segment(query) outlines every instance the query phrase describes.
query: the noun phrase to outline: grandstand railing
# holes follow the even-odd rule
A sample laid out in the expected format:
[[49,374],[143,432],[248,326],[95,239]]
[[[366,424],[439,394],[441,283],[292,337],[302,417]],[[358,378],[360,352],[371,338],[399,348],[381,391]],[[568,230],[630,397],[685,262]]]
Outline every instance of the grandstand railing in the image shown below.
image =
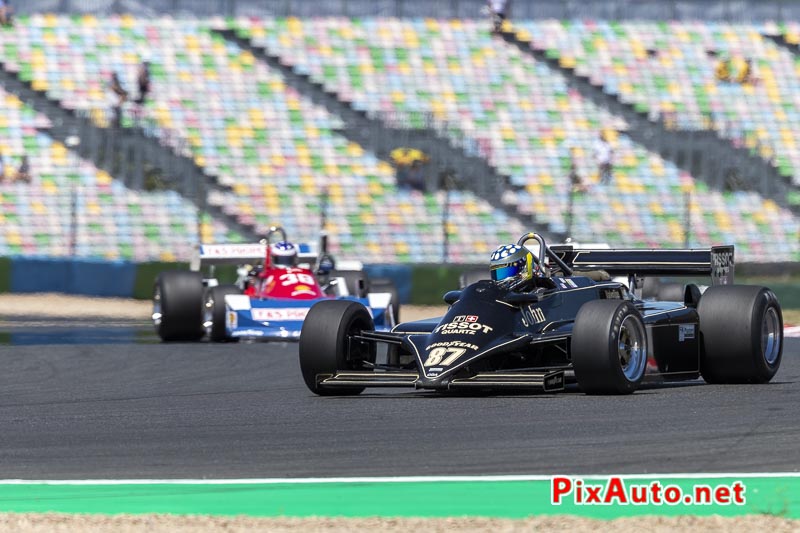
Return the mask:
[[[323,16],[380,16],[458,18],[483,18],[484,0],[208,0],[27,0],[23,3],[13,2],[17,14],[49,12],[64,13],[86,13],[100,15],[131,13],[138,16],[152,16],[166,14],[195,17],[222,16],[296,16],[300,17]],[[800,19],[800,0],[521,0],[510,0],[512,17],[531,19],[550,18],[562,19],[669,20],[713,20],[734,22],[783,21]]]

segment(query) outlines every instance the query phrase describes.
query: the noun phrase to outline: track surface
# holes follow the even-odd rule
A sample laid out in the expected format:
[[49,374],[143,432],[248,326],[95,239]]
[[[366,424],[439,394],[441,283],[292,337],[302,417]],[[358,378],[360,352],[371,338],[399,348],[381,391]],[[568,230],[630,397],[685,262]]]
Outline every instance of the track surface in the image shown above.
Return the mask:
[[[4,359],[0,406],[0,478],[47,479],[138,478],[240,478],[267,477],[488,474],[753,472],[796,471],[800,462],[800,421],[795,412],[800,400],[800,340],[787,338],[782,369],[770,385],[716,386],[698,384],[644,389],[629,397],[588,397],[576,392],[518,396],[454,397],[400,390],[368,393],[352,398],[320,398],[309,393],[300,378],[296,344],[128,344],[115,333],[106,344],[63,344],[0,346]],[[136,332],[131,338],[152,340],[147,332]]]

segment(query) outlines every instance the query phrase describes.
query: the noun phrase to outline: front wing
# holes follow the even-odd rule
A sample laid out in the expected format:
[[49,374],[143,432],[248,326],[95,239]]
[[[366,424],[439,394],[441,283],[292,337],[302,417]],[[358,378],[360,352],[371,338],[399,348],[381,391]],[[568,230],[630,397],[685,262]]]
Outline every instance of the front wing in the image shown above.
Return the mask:
[[[509,390],[537,390],[547,392],[563,391],[568,374],[572,376],[571,370],[565,373],[565,368],[552,368],[539,371],[512,371],[481,372],[467,376],[454,375],[449,373],[434,377],[429,377],[417,370],[409,370],[375,364],[375,370],[354,371],[350,370],[317,376],[318,384],[321,388],[384,387],[409,387],[417,389],[438,390],[500,389]],[[428,337],[425,333],[412,334],[397,332],[363,331],[358,335],[353,336],[352,340],[358,342],[373,342],[398,345],[405,344],[413,351],[413,338]],[[552,342],[565,339],[564,333],[550,333],[535,340],[527,339],[532,344],[539,342]],[[417,357],[417,366],[422,365],[422,361]],[[416,323],[407,323],[403,326],[412,326]]]
[[532,389],[547,392],[563,390],[565,382],[565,371],[560,369],[546,372],[508,372],[504,373],[496,372],[479,373],[468,377],[443,380],[431,380],[420,377],[419,372],[395,371],[342,371],[320,380],[318,385],[324,388],[349,387],[359,386],[364,387],[412,387],[418,389],[443,390],[490,389],[525,390]]

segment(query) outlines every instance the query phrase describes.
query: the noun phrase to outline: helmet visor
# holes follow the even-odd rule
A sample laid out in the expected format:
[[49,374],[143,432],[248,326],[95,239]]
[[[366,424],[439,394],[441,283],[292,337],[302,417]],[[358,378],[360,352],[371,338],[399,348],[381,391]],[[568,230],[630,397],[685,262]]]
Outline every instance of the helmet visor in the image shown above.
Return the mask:
[[495,281],[506,279],[515,276],[520,273],[523,268],[523,265],[517,264],[509,264],[496,267],[491,269],[491,279]]
[[279,266],[283,266],[290,267],[295,265],[296,255],[272,255],[272,264]]

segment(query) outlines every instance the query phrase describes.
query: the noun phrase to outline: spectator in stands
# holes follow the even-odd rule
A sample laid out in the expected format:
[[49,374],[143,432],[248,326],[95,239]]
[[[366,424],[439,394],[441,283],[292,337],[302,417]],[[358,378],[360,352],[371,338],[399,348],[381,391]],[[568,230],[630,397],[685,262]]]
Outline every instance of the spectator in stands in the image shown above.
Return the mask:
[[4,182],[5,180],[5,163],[4,158],[0,152],[0,182]]
[[588,187],[584,182],[578,171],[577,158],[578,149],[575,146],[570,149],[570,161],[569,176],[572,193],[582,193],[587,191]]
[[6,0],[0,0],[0,25],[5,26],[12,26],[12,9],[9,2]]
[[425,153],[420,150],[413,148],[400,147],[391,151],[390,157],[396,167],[396,178],[398,186],[402,188],[409,188],[424,191],[426,187],[425,171],[429,158]]
[[426,180],[423,162],[421,159],[415,159],[412,163],[407,175],[407,185],[412,189],[424,192],[426,188]]
[[139,66],[137,75],[138,95],[135,101],[138,105],[143,105],[148,96],[150,91],[150,78],[149,63],[144,61]]
[[114,114],[113,121],[114,127],[120,127],[121,121],[122,106],[128,100],[128,93],[121,84],[118,74],[114,72],[112,72],[110,87],[116,98],[116,102],[113,107]]
[[741,64],[738,70],[735,81],[741,84],[755,84],[756,80],[753,71],[752,59],[746,57]]
[[612,179],[613,155],[613,148],[607,139],[605,131],[601,130],[594,145],[594,154],[598,169],[599,182],[604,183],[610,183]]
[[731,81],[731,63],[730,59],[722,57],[718,59],[715,68],[715,76],[717,80],[723,82],[727,82]]
[[17,171],[16,178],[17,181],[21,181],[26,183],[30,183],[31,179],[29,159],[27,155],[23,155],[21,161],[20,165]]
[[391,151],[390,157],[395,166],[396,172],[396,181],[399,187],[405,187],[408,180],[408,174],[412,160],[409,155],[409,148],[397,148]]
[[448,191],[457,190],[459,186],[458,180],[456,176],[455,171],[452,167],[446,167],[439,172],[437,186],[441,190]]
[[150,92],[150,79],[149,62],[143,61],[139,64],[136,82],[138,90],[138,94],[134,100],[135,105],[132,109],[133,115],[137,122],[142,118],[144,110],[143,107],[147,99]]
[[493,26],[493,34],[499,34],[502,30],[504,21],[507,19],[509,10],[509,4],[510,0],[487,0],[487,3]]

